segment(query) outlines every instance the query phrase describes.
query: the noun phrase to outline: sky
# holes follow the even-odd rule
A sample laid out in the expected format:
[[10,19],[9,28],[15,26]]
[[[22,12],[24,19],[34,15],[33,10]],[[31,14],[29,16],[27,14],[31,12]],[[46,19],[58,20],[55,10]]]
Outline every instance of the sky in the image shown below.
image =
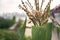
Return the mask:
[[[0,14],[10,12],[10,13],[15,12],[24,13],[24,11],[20,10],[18,6],[20,3],[21,5],[21,0],[0,0]],[[60,4],[60,0],[53,0],[53,2],[51,4],[51,9],[55,7],[56,5]],[[43,8],[44,8],[48,1],[49,0],[45,0],[46,2],[44,4]],[[33,0],[30,0],[30,1],[32,4],[33,5],[34,4]],[[25,1],[26,0],[24,0],[24,1]]]

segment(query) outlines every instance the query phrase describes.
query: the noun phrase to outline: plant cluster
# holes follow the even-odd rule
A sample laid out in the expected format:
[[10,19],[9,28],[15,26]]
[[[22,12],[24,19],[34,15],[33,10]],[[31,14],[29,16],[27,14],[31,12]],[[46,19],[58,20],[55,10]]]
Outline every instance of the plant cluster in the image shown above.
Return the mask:
[[[20,8],[22,8],[26,13],[28,15],[29,19],[31,19],[34,24],[34,25],[40,25],[40,26],[46,23],[47,23],[50,14],[50,5],[52,0],[49,0],[48,4],[46,5],[46,7],[45,7],[44,11],[42,10],[43,4],[45,0],[42,0],[42,2],[41,2],[41,6],[39,5],[39,0],[34,0],[35,3],[35,9],[33,9],[33,7],[29,1],[29,0],[27,0],[27,2],[23,2],[22,0],[21,1],[22,2],[22,5],[19,5]],[[30,10],[28,9],[29,6]],[[26,5],[26,4],[28,4]],[[28,7],[27,6],[28,5]],[[23,5],[23,6],[22,6]],[[40,7],[39,7],[40,6]]]

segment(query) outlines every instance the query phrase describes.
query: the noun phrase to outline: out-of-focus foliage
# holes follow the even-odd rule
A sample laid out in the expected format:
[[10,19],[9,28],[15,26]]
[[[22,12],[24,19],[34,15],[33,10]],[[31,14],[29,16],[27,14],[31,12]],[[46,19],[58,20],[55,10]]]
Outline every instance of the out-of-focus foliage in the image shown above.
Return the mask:
[[15,17],[12,18],[14,19],[9,19],[1,18],[0,16],[0,29],[7,29],[15,23]]
[[17,34],[18,36],[19,34],[19,40],[27,40],[25,38],[25,34],[26,24],[27,18],[22,26],[21,25],[20,20],[18,23],[16,27],[17,27],[17,32],[16,30]]
[[11,31],[4,29],[0,29],[0,33],[1,31],[0,36],[0,40],[27,40],[29,39],[25,37],[25,33],[26,25],[27,18],[21,27],[21,24],[19,20],[18,25],[17,23],[16,27],[15,31]]
[[31,40],[33,39],[29,36],[24,38],[26,39],[24,40]]
[[14,31],[4,30],[0,30],[0,40],[19,40],[19,36],[17,35],[16,34]]
[[52,23],[49,23],[45,24],[46,25],[35,27],[37,26],[33,27],[32,28],[32,40],[51,40],[52,32],[52,28],[54,27]]
[[60,32],[60,25],[57,29],[58,32]]

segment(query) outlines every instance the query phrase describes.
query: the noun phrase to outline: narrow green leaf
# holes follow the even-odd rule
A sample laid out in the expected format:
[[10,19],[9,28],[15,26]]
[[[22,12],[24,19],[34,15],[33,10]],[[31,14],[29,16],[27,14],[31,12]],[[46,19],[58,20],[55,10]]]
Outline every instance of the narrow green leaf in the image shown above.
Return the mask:
[[38,26],[34,27],[33,25],[32,29],[32,40],[51,40],[52,32],[53,24],[52,23],[48,23],[41,26]]
[[20,40],[24,40],[25,34],[24,36],[26,27],[27,18],[26,18],[24,23],[22,27],[21,26],[19,30],[20,32],[19,31],[20,36]]

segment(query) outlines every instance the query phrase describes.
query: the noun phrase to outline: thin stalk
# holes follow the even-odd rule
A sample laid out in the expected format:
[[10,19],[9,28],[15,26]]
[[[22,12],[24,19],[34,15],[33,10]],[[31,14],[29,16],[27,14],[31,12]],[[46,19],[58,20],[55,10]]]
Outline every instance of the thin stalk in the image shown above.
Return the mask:
[[45,0],[42,0],[41,4],[41,8],[42,8],[44,1]]
[[27,0],[28,4],[29,4],[31,9],[33,9],[33,7],[29,1],[30,0]]
[[21,0],[22,3],[25,8],[27,9],[27,8],[23,1]]
[[39,11],[39,0],[35,0],[36,11]]
[[46,23],[47,23],[48,19],[45,19],[42,23],[42,25]]
[[25,2],[29,7],[31,11],[32,14],[35,14],[35,10],[34,10],[32,5],[26,2]]

